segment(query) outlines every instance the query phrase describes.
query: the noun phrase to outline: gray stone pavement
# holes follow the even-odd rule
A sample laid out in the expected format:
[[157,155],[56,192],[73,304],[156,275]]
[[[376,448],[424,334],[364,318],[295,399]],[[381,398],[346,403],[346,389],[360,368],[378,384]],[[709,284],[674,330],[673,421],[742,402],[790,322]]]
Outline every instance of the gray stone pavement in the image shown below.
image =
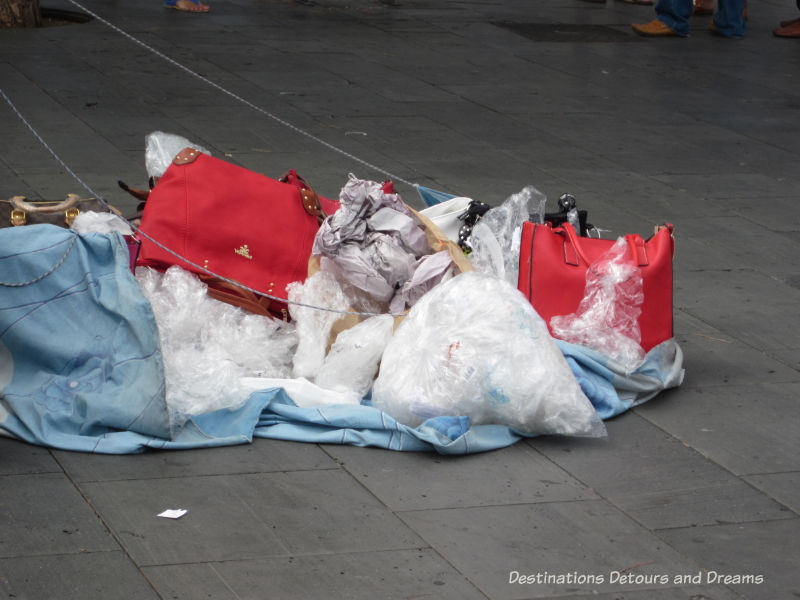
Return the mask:
[[[490,453],[459,457],[262,440],[224,449],[109,456],[69,453],[0,439],[0,597],[22,599],[468,599],[597,598],[605,600],[774,600],[800,597],[800,374],[800,268],[800,42],[771,35],[779,20],[798,16],[793,0],[750,0],[747,38],[731,41],[710,35],[707,18],[693,18],[691,38],[654,40],[635,37],[628,24],[652,19],[653,8],[608,0],[605,4],[566,0],[213,0],[210,15],[190,15],[164,9],[158,1],[85,0],[83,6],[148,46],[138,44],[99,20],[35,30],[0,30],[0,86],[68,167],[94,191],[124,210],[135,204],[116,184],[145,185],[144,136],[155,129],[180,134],[244,166],[275,176],[295,167],[324,194],[336,196],[348,173],[379,180],[391,173],[408,203],[421,206],[411,182],[496,203],[530,183],[554,199],[569,190],[608,236],[648,231],[659,221],[676,224],[675,327],[685,355],[685,384],[609,422],[607,441],[541,437]],[[0,195],[50,199],[85,190],[47,151],[4,102],[0,102]],[[181,520],[159,519],[156,513],[179,506],[190,510]],[[76,10],[68,0],[42,0],[45,6]],[[165,60],[166,56],[216,84],[218,88]]]

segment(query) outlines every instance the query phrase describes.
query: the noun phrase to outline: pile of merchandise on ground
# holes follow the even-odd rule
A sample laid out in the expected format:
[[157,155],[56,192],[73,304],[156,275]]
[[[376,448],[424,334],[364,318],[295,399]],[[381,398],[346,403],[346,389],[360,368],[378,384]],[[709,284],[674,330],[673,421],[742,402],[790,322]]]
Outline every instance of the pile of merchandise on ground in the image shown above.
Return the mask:
[[[193,448],[243,443],[258,437],[458,453],[476,452],[506,446],[528,435],[604,436],[604,421],[683,381],[682,354],[671,334],[671,270],[657,291],[648,280],[658,253],[671,269],[672,228],[657,240],[669,240],[669,251],[634,236],[605,241],[587,258],[576,209],[569,207],[566,225],[545,224],[545,197],[530,186],[464,225],[472,201],[457,197],[417,213],[390,186],[349,176],[337,201],[317,198],[299,177],[308,218],[280,208],[275,215],[243,213],[233,226],[225,218],[245,205],[223,204],[217,220],[200,219],[192,204],[215,202],[191,194],[165,208],[166,193],[187,189],[188,168],[176,163],[186,140],[157,132],[148,136],[147,169],[156,183],[145,204],[139,231],[112,213],[83,212],[68,228],[42,224],[0,228],[0,434],[51,447],[106,453],[139,452],[147,448]],[[559,266],[548,268],[532,240],[554,233],[582,267],[579,298],[565,311],[544,308],[566,285],[541,283],[538,269],[558,274]],[[258,240],[214,245],[226,228],[236,236],[248,227],[260,231]],[[194,145],[185,164],[209,166],[221,163]],[[303,275],[281,281],[284,254],[302,266]],[[237,261],[229,279],[220,272],[220,247]],[[181,241],[162,246],[158,231]],[[311,228],[307,241],[295,222]],[[237,291],[234,280],[251,289]]]

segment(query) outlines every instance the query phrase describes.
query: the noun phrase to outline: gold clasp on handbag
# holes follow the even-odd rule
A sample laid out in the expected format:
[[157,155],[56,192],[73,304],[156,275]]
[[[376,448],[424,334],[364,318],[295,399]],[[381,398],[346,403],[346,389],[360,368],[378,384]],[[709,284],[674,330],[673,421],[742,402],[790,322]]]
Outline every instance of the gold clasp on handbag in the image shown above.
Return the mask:
[[24,226],[26,223],[26,215],[25,211],[17,209],[12,209],[10,215],[10,221],[12,226]]
[[74,221],[80,213],[80,210],[76,207],[72,207],[65,210],[65,222],[68,227],[71,227]]

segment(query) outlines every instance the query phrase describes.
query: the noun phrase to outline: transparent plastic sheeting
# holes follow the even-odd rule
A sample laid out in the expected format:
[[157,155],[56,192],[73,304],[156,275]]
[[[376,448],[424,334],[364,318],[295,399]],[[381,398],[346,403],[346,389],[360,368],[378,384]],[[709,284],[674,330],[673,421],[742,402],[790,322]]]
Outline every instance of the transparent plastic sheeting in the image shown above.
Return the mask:
[[167,404],[174,423],[181,424],[191,415],[197,415],[224,408],[233,409],[244,403],[251,390],[241,385],[241,379],[247,377],[263,377],[284,378],[290,376],[292,359],[297,343],[295,326],[286,322],[248,313],[240,309],[213,299],[207,295],[207,286],[194,275],[174,265],[163,274],[151,268],[136,268],[136,277],[145,296],[149,300],[156,319],[163,357]]
[[551,434],[605,436],[605,427],[589,400],[582,391],[563,355],[527,299],[505,280],[471,271],[443,283],[427,294],[414,306],[398,328],[386,348],[372,394],[372,405],[412,428],[433,417],[452,415],[468,416],[472,425],[499,424],[528,435]]
[[166,133],[159,131],[154,131],[147,135],[145,139],[145,166],[149,177],[161,177],[170,165],[175,156],[184,148],[191,147],[203,153],[211,155],[209,151],[203,147],[194,143],[183,137],[178,135]]
[[[294,319],[291,323],[252,314],[209,297],[206,292],[207,286],[193,274],[174,265],[163,274],[151,268],[137,268],[136,277],[155,314],[163,355],[167,402],[173,422],[180,426],[188,417],[222,409],[236,410],[253,390],[269,388],[277,383],[288,390],[318,390],[320,404],[359,404],[372,386],[384,348],[392,334],[394,319],[388,315],[370,318],[341,333],[328,351],[331,324],[342,316],[338,313],[290,305]],[[347,301],[332,276],[319,271],[303,284],[293,284],[289,295],[322,305],[333,303],[345,310]]]
[[628,372],[634,372],[643,362],[646,354],[641,345],[641,332],[638,322],[644,297],[641,270],[634,262],[628,242],[623,238],[619,238],[612,247],[588,267],[586,275],[586,285],[584,295],[575,313],[551,318],[550,323],[554,336],[562,340],[598,351],[619,363]]
[[133,231],[128,222],[124,219],[113,213],[89,211],[85,212],[81,212],[73,221],[71,228],[78,233],[101,233],[105,234],[116,231],[124,235],[132,235]]
[[480,272],[489,273],[506,280],[515,287],[518,281],[520,242],[523,223],[529,220],[531,214],[543,213],[547,197],[532,186],[527,186],[517,193],[512,195],[499,206],[488,210],[473,228],[468,243],[472,250],[469,257],[474,268]]

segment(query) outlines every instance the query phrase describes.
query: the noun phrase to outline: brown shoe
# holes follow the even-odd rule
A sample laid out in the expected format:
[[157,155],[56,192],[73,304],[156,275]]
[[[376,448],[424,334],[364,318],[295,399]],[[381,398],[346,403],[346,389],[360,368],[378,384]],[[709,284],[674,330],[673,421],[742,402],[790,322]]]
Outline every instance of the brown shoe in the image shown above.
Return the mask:
[[782,28],[787,27],[791,25],[796,23],[800,23],[800,16],[799,18],[788,20],[780,21],[780,27]]
[[800,38],[800,19],[798,21],[791,23],[784,27],[779,27],[773,30],[774,35],[779,37],[794,38]]
[[713,14],[714,10],[714,4],[713,0],[695,0],[692,15],[695,16],[701,15],[701,16]]
[[664,23],[657,19],[644,24],[632,24],[632,28],[640,35],[651,37],[656,37],[677,36],[678,34]]

